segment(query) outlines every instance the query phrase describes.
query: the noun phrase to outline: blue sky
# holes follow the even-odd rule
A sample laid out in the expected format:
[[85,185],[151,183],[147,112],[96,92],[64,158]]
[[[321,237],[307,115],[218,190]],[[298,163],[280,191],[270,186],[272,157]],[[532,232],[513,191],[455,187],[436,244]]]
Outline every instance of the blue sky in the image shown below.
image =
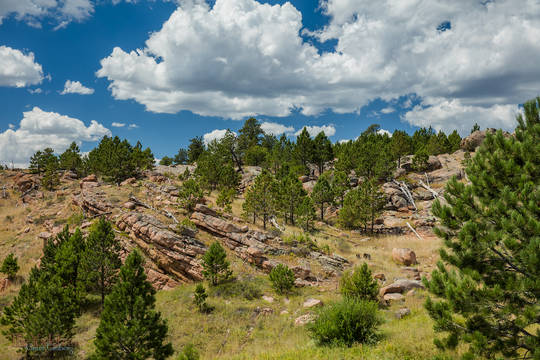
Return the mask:
[[[218,0],[205,3],[201,0],[160,1],[54,0],[52,5],[39,5],[41,0],[22,0],[17,6],[0,3],[0,162],[24,164],[28,153],[48,145],[61,152],[70,141],[77,141],[85,152],[96,145],[95,140],[106,134],[118,135],[151,147],[157,157],[174,155],[179,147],[186,147],[190,138],[226,128],[237,130],[250,114],[262,122],[283,124],[291,136],[304,126],[323,127],[334,141],[357,137],[368,125],[376,123],[386,130],[403,129],[411,133],[420,125],[448,131],[456,129],[465,135],[476,121],[482,126],[512,129],[519,104],[538,94],[540,49],[535,37],[540,31],[540,6],[531,2],[519,10],[509,0],[495,3],[464,1],[446,7],[442,1],[420,2],[415,0],[370,2],[341,0],[301,1],[267,1],[272,7],[253,0]],[[61,94],[68,80],[83,86],[74,92]],[[508,12],[514,14],[515,22],[509,21]]]

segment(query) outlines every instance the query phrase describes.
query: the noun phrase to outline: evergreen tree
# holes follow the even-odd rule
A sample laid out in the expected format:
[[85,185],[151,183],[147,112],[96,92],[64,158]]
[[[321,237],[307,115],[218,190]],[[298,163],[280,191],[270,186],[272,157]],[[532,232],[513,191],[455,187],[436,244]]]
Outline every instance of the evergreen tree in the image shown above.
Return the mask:
[[345,195],[342,208],[340,210],[338,216],[338,223],[343,227],[347,229],[354,229],[366,224],[369,221],[368,216],[366,199],[362,195],[362,193],[359,188],[351,190]]
[[188,159],[189,163],[193,163],[198,161],[199,157],[201,156],[205,149],[205,148],[202,136],[197,136],[197,137],[190,139],[190,143],[188,147]]
[[454,348],[460,343],[467,343],[465,358],[472,359],[481,356],[488,358],[540,358],[540,168],[540,98],[524,104],[525,119],[519,114],[515,136],[506,138],[500,129],[495,135],[489,134],[466,169],[471,184],[466,184],[453,179],[446,185],[445,198],[448,204],[443,206],[438,200],[433,204],[433,212],[440,220],[442,226],[436,229],[436,234],[444,240],[444,247],[440,253],[442,261],[432,273],[431,280],[424,280],[429,290],[438,298],[426,300],[426,308],[435,322],[435,330],[445,332],[448,336],[443,339],[437,339],[436,344],[443,348]]
[[267,170],[263,170],[255,179],[254,183],[248,190],[246,196],[246,201],[245,210],[253,213],[254,217],[261,217],[264,229],[266,229],[267,222],[276,214],[278,208],[279,192],[277,183],[272,175]]
[[379,286],[376,280],[372,277],[372,273],[367,264],[363,263],[360,267],[355,267],[353,271],[348,271],[344,273],[340,281],[340,291],[343,296],[358,300],[364,300],[377,301],[379,293]]
[[470,132],[471,134],[474,133],[476,131],[480,131],[480,127],[476,122]]
[[410,154],[412,151],[412,142],[411,138],[405,131],[399,130],[395,130],[391,138],[391,147],[392,153],[394,158],[398,160],[398,168],[402,167],[401,166],[401,158],[406,155]]
[[232,213],[232,209],[231,205],[235,198],[236,194],[236,190],[231,188],[223,187],[220,191],[216,200],[216,204],[224,209],[224,211],[228,213]]
[[318,166],[319,174],[322,174],[324,170],[324,164],[329,161],[333,160],[334,156],[331,142],[322,130],[315,138],[313,141],[313,152],[312,161]]
[[226,257],[226,253],[223,247],[217,241],[212,244],[203,256],[202,261],[203,270],[203,274],[210,282],[210,284],[214,286],[219,284],[221,281],[226,280],[232,275],[232,271],[229,268],[229,263]]
[[82,159],[80,154],[80,150],[76,143],[72,142],[69,148],[62,153],[59,158],[59,168],[64,170],[68,170],[73,172],[80,176],[83,172],[82,165]]
[[167,156],[163,156],[159,163],[159,164],[164,166],[168,166],[172,165],[173,161],[173,158]]
[[261,140],[261,138],[264,133],[259,122],[255,118],[251,117],[245,121],[243,127],[239,130],[238,143],[238,148],[240,153],[244,154],[247,150],[259,145]]
[[196,287],[194,294],[194,298],[193,300],[194,304],[198,307],[199,312],[203,313],[207,312],[209,308],[206,302],[206,300],[208,296],[206,292],[205,288],[203,284],[199,283]]
[[196,204],[200,202],[204,199],[204,195],[197,181],[193,179],[189,179],[184,181],[179,190],[179,201],[182,206],[186,209],[191,212],[195,209]]
[[[379,184],[373,179],[369,180],[366,180],[361,184],[359,188],[361,192],[362,196],[365,201],[367,213],[367,218],[370,223],[371,227],[371,232],[373,232],[376,218],[381,215],[383,209],[386,202],[386,197]],[[367,227],[367,224],[364,225]]]
[[448,141],[450,145],[449,152],[452,153],[460,149],[461,140],[462,140],[460,136],[457,131],[458,130],[454,130],[448,137]]
[[313,202],[317,204],[320,210],[320,218],[322,222],[324,219],[324,214],[325,206],[334,201],[334,192],[331,186],[327,173],[323,173],[318,179],[314,187],[311,195]]
[[189,159],[187,150],[183,148],[180,148],[174,158],[174,162],[176,165],[180,165],[187,164]]
[[105,304],[96,333],[95,343],[96,351],[92,358],[99,359],[165,359],[173,354],[173,349],[171,343],[164,343],[168,329],[166,322],[161,318],[161,314],[155,310],[155,291],[151,284],[147,281],[143,266],[144,260],[138,251],[134,251],[127,258],[124,265],[120,268],[119,280],[105,300]]
[[425,147],[422,147],[415,153],[412,159],[412,168],[417,171],[420,172],[425,171],[428,167],[429,154],[428,153]]
[[422,148],[426,147],[431,137],[436,136],[435,131],[430,127],[428,128],[421,128],[415,131],[412,137],[413,153],[415,153]]
[[334,191],[334,196],[340,206],[343,206],[344,199],[345,193],[349,190],[350,186],[350,182],[348,177],[345,172],[341,171],[334,171],[334,175],[332,183],[332,187]]
[[246,150],[244,156],[244,160],[247,165],[252,166],[260,166],[265,165],[268,159],[269,154],[267,149],[261,146],[253,146]]
[[314,150],[314,146],[313,141],[310,136],[308,132],[306,127],[304,127],[300,134],[297,136],[295,148],[295,152],[296,156],[299,160],[303,167],[305,168],[309,162],[313,157]]
[[103,218],[100,218],[91,228],[86,241],[86,248],[83,260],[83,267],[87,283],[90,289],[97,291],[101,296],[101,304],[103,308],[105,295],[109,293],[116,280],[117,272],[121,265],[120,255],[121,245],[116,239],[111,224]]
[[313,200],[309,196],[305,196],[298,208],[298,212],[297,216],[299,224],[305,232],[309,231],[312,227],[313,222],[316,216],[315,211]]
[[7,275],[9,280],[14,280],[16,275],[20,268],[17,259],[12,252],[4,259],[0,268],[0,272],[1,272]]
[[59,184],[59,178],[57,172],[57,164],[54,162],[48,162],[45,167],[45,171],[41,180],[41,184],[44,189],[51,191],[55,189]]
[[136,145],[133,148],[131,152],[131,160],[134,166],[139,172],[145,170],[149,170],[153,169],[155,161],[154,156],[149,147],[142,151],[142,144],[138,141]]
[[451,149],[451,145],[446,135],[443,131],[439,131],[437,135],[431,137],[428,142],[426,149],[429,155],[437,155],[446,153],[450,153]]
[[287,266],[283,264],[278,264],[271,270],[269,274],[269,278],[275,291],[279,294],[285,294],[291,291],[294,285],[295,279],[294,272]]
[[354,142],[356,162],[356,175],[368,178],[379,178],[384,179],[391,175],[395,167],[395,165],[392,159],[392,152],[390,146],[390,139],[387,135],[383,135],[376,133],[364,133]]
[[286,176],[282,177],[278,191],[279,191],[279,206],[286,221],[290,221],[291,225],[295,226],[295,218],[298,212],[298,208],[307,194],[303,188],[302,184],[294,174],[290,173]]
[[31,157],[29,167],[32,173],[36,173],[40,174],[44,172],[48,167],[56,170],[58,167],[58,158],[54,154],[54,150],[51,148],[46,148],[42,151],[38,151]]

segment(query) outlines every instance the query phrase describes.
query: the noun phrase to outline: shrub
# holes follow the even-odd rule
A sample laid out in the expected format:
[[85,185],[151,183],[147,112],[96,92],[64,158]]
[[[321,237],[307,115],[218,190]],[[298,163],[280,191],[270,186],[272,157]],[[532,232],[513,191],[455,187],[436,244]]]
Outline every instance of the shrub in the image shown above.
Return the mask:
[[14,279],[16,275],[19,270],[19,267],[17,259],[14,255],[13,253],[10,253],[4,260],[0,269],[0,273],[1,272],[7,275],[10,280]]
[[293,271],[285,265],[279,264],[272,269],[269,275],[269,278],[272,283],[272,287],[274,288],[277,293],[282,294],[290,292],[294,284],[295,279]]
[[188,344],[183,347],[183,348],[178,358],[178,360],[199,360],[200,356],[198,352],[193,344]]
[[260,298],[262,294],[261,286],[255,281],[251,280],[237,280],[223,283],[216,286],[211,289],[211,295],[225,298],[242,297],[247,300],[252,300]]
[[216,242],[212,243],[212,244],[202,258],[203,274],[210,282],[210,284],[214,286],[218,284],[222,281],[228,279],[232,275],[232,271],[229,268],[229,263],[226,258],[226,252],[217,240]]
[[428,154],[425,148],[424,147],[420,149],[414,154],[414,155],[412,159],[412,166],[414,170],[418,171],[422,171],[427,170],[428,166],[429,155]]
[[377,330],[381,322],[378,312],[378,306],[376,302],[365,300],[357,300],[349,298],[344,298],[343,300],[326,306],[320,309],[314,322],[308,325],[308,330],[312,338],[320,345],[343,345],[350,346],[355,343],[372,344],[378,339]]
[[379,286],[376,280],[372,278],[372,273],[367,264],[363,263],[361,267],[356,267],[352,272],[348,271],[344,273],[340,281],[340,291],[343,296],[347,298],[353,298],[359,300],[368,300],[377,301]]
[[206,300],[208,296],[206,293],[205,286],[204,288],[203,284],[199,283],[196,287],[194,294],[194,303],[198,308],[201,313],[204,313],[209,312],[210,308],[206,302]]

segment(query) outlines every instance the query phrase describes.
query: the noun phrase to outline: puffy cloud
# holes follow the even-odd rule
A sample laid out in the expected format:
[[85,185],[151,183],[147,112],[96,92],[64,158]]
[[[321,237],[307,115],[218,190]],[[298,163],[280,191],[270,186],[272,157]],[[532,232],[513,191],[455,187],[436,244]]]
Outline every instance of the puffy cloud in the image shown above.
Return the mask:
[[295,131],[294,127],[290,126],[286,126],[282,124],[271,122],[263,122],[262,124],[261,122],[261,127],[264,132],[268,134],[277,135],[293,133]]
[[382,114],[388,114],[392,113],[396,111],[393,107],[385,107],[387,108],[383,108],[381,111]]
[[212,131],[203,135],[203,142],[207,145],[214,140],[219,140],[224,137],[227,132],[227,129],[216,129]]
[[113,127],[117,127],[118,128],[123,127],[127,124],[124,123],[114,122],[110,125]]
[[389,131],[384,129],[380,129],[376,132],[379,134],[383,135],[385,134],[389,136],[390,138],[392,135],[393,134]]
[[462,104],[460,100],[446,100],[442,98],[429,98],[424,101],[423,105],[417,105],[403,116],[404,120],[413,125],[423,127],[431,126],[437,131],[442,130],[448,133],[455,129],[463,136],[468,134],[474,123],[478,123],[481,128],[491,127],[504,129],[510,131],[516,127],[516,116],[519,112],[519,107],[515,105],[495,105],[486,107]]
[[131,129],[138,128],[140,127],[136,124],[129,124],[128,128]]
[[44,77],[41,65],[35,62],[33,53],[25,54],[19,50],[4,46],[0,46],[0,74],[0,86],[19,87],[23,87],[41,83]]
[[305,115],[315,115],[329,108],[337,113],[356,112],[372,100],[379,98],[389,101],[410,94],[417,94],[420,99],[440,98],[450,103],[456,101],[483,116],[482,110],[496,105],[514,106],[536,95],[540,84],[540,41],[540,8],[535,0],[522,1],[518,7],[513,0],[485,1],[409,0],[405,1],[383,0],[376,2],[365,0],[321,0],[321,8],[330,18],[329,25],[313,33],[303,32],[322,41],[337,39],[336,51],[319,53],[316,48],[300,36],[303,27],[301,13],[288,2],[282,5],[261,4],[254,0],[216,0],[212,8],[203,1],[181,1],[178,8],[156,33],[152,33],[142,49],[126,50],[115,48],[110,55],[102,60],[97,75],[109,79],[112,95],[118,99],[133,99],[154,112],[175,113],[181,110],[189,110],[202,115],[212,115],[237,119],[254,114],[277,116],[288,116],[292,109],[299,109]]
[[55,30],[65,27],[72,21],[81,21],[91,16],[94,10],[94,3],[90,0],[2,0],[0,3],[0,25],[5,17],[13,16],[18,20],[26,21],[30,25],[40,27],[42,19],[46,17],[54,17],[59,23],[55,28]]
[[[305,126],[308,132],[311,137],[315,137],[317,135],[321,132],[324,132],[326,136],[330,137],[334,135],[335,135],[336,130],[334,126],[332,125],[324,125],[322,126]],[[303,127],[294,134],[298,136],[302,131],[304,127]]]
[[90,95],[94,93],[94,89],[86,87],[79,82],[80,81],[75,81],[67,80],[65,83],[63,91],[59,94],[65,95],[66,94],[73,94]]
[[33,153],[44,148],[49,147],[53,148],[56,152],[62,152],[74,141],[78,143],[85,142],[93,142],[98,140],[105,135],[111,135],[111,131],[93,119],[87,127],[80,119],[73,118],[53,112],[42,111],[39,107],[35,107],[31,110],[23,113],[23,117],[19,125],[18,129],[8,129],[0,134],[0,162],[8,164],[13,161],[15,165],[23,167],[27,165],[30,157]]

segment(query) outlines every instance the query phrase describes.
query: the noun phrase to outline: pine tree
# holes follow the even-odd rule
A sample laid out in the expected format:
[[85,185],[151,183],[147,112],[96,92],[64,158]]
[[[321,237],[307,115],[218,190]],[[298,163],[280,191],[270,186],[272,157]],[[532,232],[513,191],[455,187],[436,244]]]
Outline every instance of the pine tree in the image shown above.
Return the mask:
[[214,286],[219,284],[221,281],[226,280],[232,275],[232,271],[229,268],[229,263],[226,257],[226,252],[217,240],[216,242],[212,243],[212,244],[203,256],[202,261],[203,270],[203,274],[210,282],[210,284]]
[[59,158],[59,168],[64,170],[68,170],[73,172],[80,176],[82,173],[82,159],[80,154],[80,150],[76,143],[72,142],[69,148],[62,153]]
[[481,356],[488,358],[540,358],[540,259],[540,98],[524,104],[525,119],[519,114],[515,136],[505,138],[500,130],[494,135],[489,134],[466,169],[471,184],[460,183],[454,178],[447,184],[445,198],[448,204],[444,205],[437,201],[433,204],[433,214],[440,219],[441,227],[436,228],[436,234],[444,240],[444,247],[440,253],[442,261],[432,273],[431,280],[425,282],[429,289],[438,299],[429,298],[426,302],[426,308],[435,322],[435,330],[445,332],[448,336],[443,339],[437,339],[436,344],[443,348],[454,348],[460,343],[469,343],[465,358],[471,359]]
[[201,202],[204,197],[203,191],[201,189],[197,181],[193,179],[185,180],[179,190],[179,201],[181,205],[186,209],[191,212],[193,211],[197,203]]
[[194,304],[198,307],[199,312],[204,313],[208,311],[209,309],[208,305],[206,304],[206,300],[208,296],[206,292],[205,288],[203,284],[199,283],[196,287],[194,294],[194,298],[193,300]]
[[480,131],[480,127],[476,122],[471,130],[470,134],[471,132],[471,134],[477,131]]
[[323,221],[324,219],[324,214],[325,206],[330,203],[334,202],[334,192],[332,188],[327,174],[325,173],[320,176],[317,181],[313,189],[311,196],[313,200],[318,206],[320,210],[320,220]]
[[101,296],[101,304],[103,308],[105,295],[109,293],[116,279],[117,272],[121,265],[121,262],[119,254],[121,249],[120,243],[116,240],[111,224],[103,218],[100,218],[91,228],[86,241],[86,248],[83,260],[83,268],[85,273],[86,281],[91,290],[96,290]]
[[96,333],[95,343],[96,351],[92,358],[97,359],[143,359],[152,358],[157,360],[165,359],[173,354],[172,344],[164,342],[168,329],[166,322],[161,318],[161,314],[155,310],[155,291],[147,280],[143,266],[144,260],[138,251],[134,251],[127,258],[124,265],[120,268],[119,280],[105,300],[105,304]]
[[244,210],[245,212],[249,212],[255,216],[262,218],[264,230],[266,226],[271,217],[275,215],[278,207],[279,193],[277,184],[273,176],[267,170],[263,170],[255,179],[254,183],[247,192]]
[[190,139],[190,143],[188,147],[188,159],[189,163],[193,163],[198,161],[199,157],[201,156],[205,149],[203,138],[201,136],[197,136],[197,137]]
[[394,158],[398,160],[398,168],[402,167],[401,166],[401,158],[406,155],[410,154],[412,151],[412,142],[411,138],[405,131],[399,130],[395,130],[391,138],[391,147],[392,153]]
[[313,225],[313,222],[316,216],[313,201],[310,196],[306,196],[301,203],[298,208],[298,214],[297,216],[299,224],[305,232],[310,231]]
[[173,158],[167,156],[163,156],[159,163],[159,164],[164,166],[168,166],[172,165],[173,161]]
[[251,117],[245,121],[243,127],[239,130],[238,143],[238,148],[240,152],[244,155],[247,150],[259,145],[260,143],[261,137],[264,133],[259,122],[255,118]]
[[223,208],[225,212],[230,213],[232,213],[232,207],[231,205],[234,200],[237,193],[235,189],[224,187],[220,190],[220,191],[216,200],[216,204],[222,208]]
[[309,162],[313,157],[314,150],[314,146],[313,141],[310,136],[308,132],[306,127],[304,127],[300,134],[297,136],[295,148],[295,154],[305,169]]
[[54,190],[59,183],[59,176],[58,178],[56,163],[52,162],[49,162],[45,167],[45,171],[43,176],[41,180],[41,184],[43,188],[50,191]]
[[279,294],[285,294],[291,291],[294,285],[295,279],[294,273],[287,265],[279,264],[271,270],[269,274],[269,278],[275,291]]
[[420,172],[424,171],[428,168],[428,164],[429,156],[427,151],[425,147],[422,147],[415,153],[412,159],[412,168],[417,171]]
[[312,161],[318,166],[319,174],[322,174],[324,170],[324,164],[329,161],[333,160],[334,157],[333,152],[332,144],[324,132],[321,131],[315,138],[313,141],[313,152]]
[[350,186],[350,182],[348,177],[345,172],[341,171],[335,171],[333,176],[332,187],[334,191],[334,196],[337,200],[335,201],[341,206],[343,206],[344,199],[345,193],[349,190]]
[[376,280],[372,277],[372,273],[367,264],[363,263],[360,267],[355,267],[353,271],[348,271],[344,273],[340,281],[340,291],[343,296],[358,300],[365,300],[376,301],[378,300],[379,286]]
[[20,268],[18,264],[17,258],[15,257],[13,253],[10,253],[4,260],[0,269],[0,273],[1,272],[7,275],[9,280],[13,280],[15,277]]
[[295,226],[295,219],[298,212],[298,208],[307,194],[303,188],[302,184],[294,174],[290,173],[281,179],[279,189],[279,201],[281,212],[286,221],[290,221],[291,225]]
[[462,140],[460,136],[456,130],[454,130],[448,137],[448,141],[450,145],[450,153],[454,153],[456,151],[460,149],[461,140]]
[[187,164],[188,162],[188,152],[186,149],[182,148],[180,148],[174,158],[174,163],[178,165],[181,164]]
[[357,228],[365,224],[369,221],[368,216],[366,199],[362,195],[362,193],[359,188],[355,188],[347,193],[344,198],[343,205],[338,214],[338,222],[343,228],[350,229]]

